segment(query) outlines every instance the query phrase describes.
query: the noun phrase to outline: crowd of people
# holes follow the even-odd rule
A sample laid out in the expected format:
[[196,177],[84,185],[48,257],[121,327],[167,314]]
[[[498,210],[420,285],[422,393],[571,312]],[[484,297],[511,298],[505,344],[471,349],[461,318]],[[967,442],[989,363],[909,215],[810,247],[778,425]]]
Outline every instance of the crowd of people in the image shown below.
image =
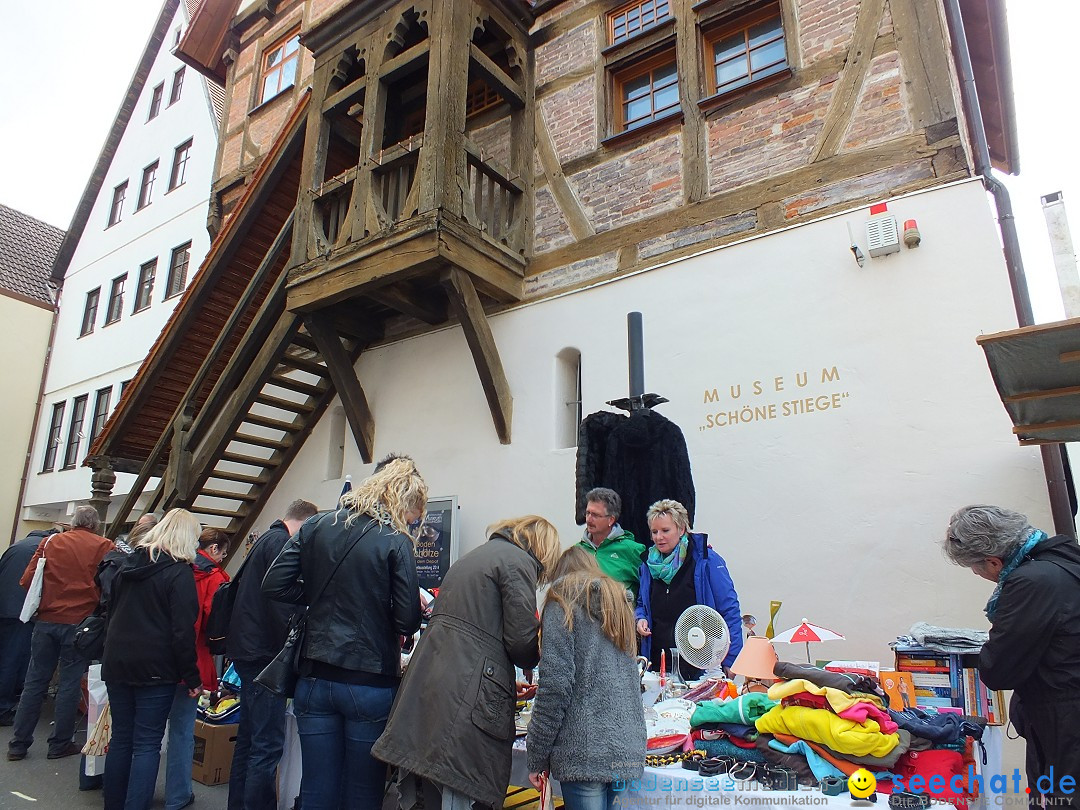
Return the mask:
[[[639,652],[658,668],[661,651],[673,647],[675,619],[690,605],[707,604],[722,614],[733,641],[723,666],[731,665],[742,644],[740,603],[725,562],[691,526],[682,503],[662,499],[648,508],[649,547],[619,526],[621,499],[609,488],[588,492],[583,539],[564,552],[555,525],[536,514],[498,521],[487,529],[487,541],[450,565],[433,605],[422,604],[413,546],[427,505],[428,489],[411,457],[393,455],[327,513],[300,499],[254,543],[230,586],[235,594],[224,647],[241,680],[239,722],[229,787],[229,809],[263,810],[277,806],[276,771],[283,752],[287,698],[260,683],[260,675],[281,651],[291,627],[304,626],[297,646],[294,706],[303,766],[299,805],[305,810],[381,807],[389,765],[420,783],[427,808],[501,807],[510,779],[517,699],[536,692],[527,744],[529,779],[538,790],[549,777],[559,781],[568,810],[595,810],[616,806],[613,781],[641,778],[647,741],[635,657]],[[50,679],[59,668],[54,731],[48,742],[49,759],[79,753],[74,739],[81,679],[87,665],[73,644],[76,625],[97,608],[108,617],[101,670],[114,723],[103,778],[105,810],[141,810],[152,805],[166,723],[170,730],[166,776],[166,809],[192,805],[191,752],[197,696],[219,684],[206,628],[214,595],[224,582],[228,537],[181,508],[140,521],[122,544],[100,537],[97,512],[79,506],[68,531],[40,532],[10,547],[0,560],[0,585],[14,571],[25,589],[42,555],[47,559],[40,606],[31,632],[11,623],[12,593],[0,593],[0,724],[14,726],[7,757],[15,762],[28,756]],[[999,584],[990,603],[991,640],[983,654],[983,678],[991,688],[1017,688],[1029,741],[1029,779],[1075,755],[1076,622],[1061,622],[1062,606],[1076,614],[1080,561],[1074,540],[1047,537],[1014,512],[973,506],[953,516],[944,546],[950,559]],[[430,617],[403,676],[401,646],[420,629],[426,606]],[[1051,635],[1032,629],[1033,602]]]

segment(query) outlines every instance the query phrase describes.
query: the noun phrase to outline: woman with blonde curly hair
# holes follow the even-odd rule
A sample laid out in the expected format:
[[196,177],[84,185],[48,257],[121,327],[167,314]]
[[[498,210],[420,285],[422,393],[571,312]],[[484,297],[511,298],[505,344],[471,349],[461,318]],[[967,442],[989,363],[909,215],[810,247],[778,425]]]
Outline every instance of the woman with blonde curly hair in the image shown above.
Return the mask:
[[[649,507],[647,518],[653,541],[641,570],[636,612],[636,630],[641,639],[641,654],[649,659],[655,670],[659,670],[662,652],[675,646],[674,628],[678,618],[690,605],[701,604],[713,608],[722,615],[729,630],[730,648],[723,662],[724,667],[730,666],[742,648],[742,618],[737,594],[725,560],[710,547],[707,535],[691,531],[687,509],[677,501],[667,499],[656,502]],[[699,677],[702,672],[682,662],[681,675],[690,680]]]
[[528,734],[528,764],[531,783],[539,790],[541,774],[548,773],[560,782],[566,810],[600,810],[617,806],[613,781],[639,780],[643,773],[646,733],[640,700],[633,612],[628,603],[624,586],[601,572],[593,556],[578,545],[564,553],[556,570],[563,572],[548,591],[542,618],[542,649],[538,690]]
[[421,615],[412,526],[424,516],[429,492],[412,459],[395,456],[340,499],[339,509],[310,517],[285,546],[263,579],[262,592],[270,599],[308,605],[305,635],[300,652],[300,677],[294,698],[304,775],[300,796],[304,809],[377,807],[381,804],[387,768],[371,756],[372,745],[384,729],[400,680],[401,637],[409,637],[420,627]]
[[514,735],[515,666],[529,670],[539,661],[539,627],[535,589],[548,580],[558,560],[560,545],[557,529],[544,518],[532,515],[498,522],[487,529],[488,541],[451,565],[443,581],[428,625],[417,646],[385,732],[372,750],[380,759],[425,778],[425,807],[467,808],[474,802],[501,807],[509,783]]
[[189,697],[197,697],[201,684],[196,653],[196,621],[199,609],[192,563],[198,550],[200,523],[189,511],[174,508],[142,538],[141,542],[119,565],[108,602],[108,624],[101,673],[108,689],[113,725],[104,784],[105,810],[141,810],[152,805],[160,757],[161,742],[178,685],[185,685]]

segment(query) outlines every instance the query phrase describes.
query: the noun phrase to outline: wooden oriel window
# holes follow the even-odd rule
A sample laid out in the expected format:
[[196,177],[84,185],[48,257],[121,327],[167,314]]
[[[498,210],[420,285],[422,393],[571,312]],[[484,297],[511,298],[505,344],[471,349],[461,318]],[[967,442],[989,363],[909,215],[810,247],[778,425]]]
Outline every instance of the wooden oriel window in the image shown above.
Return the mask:
[[281,42],[264,52],[262,60],[259,104],[264,103],[295,84],[299,53],[299,32],[294,32]]
[[180,67],[174,74],[169,103],[171,105],[177,102],[181,98],[181,94],[186,70],[184,67]]
[[94,330],[99,304],[100,294],[100,287],[88,292],[86,298],[82,323],[80,331],[80,337],[91,334]]
[[773,5],[755,13],[738,18],[705,33],[706,71],[711,95],[719,95],[734,91],[785,71],[788,67],[781,14],[777,6]]
[[149,111],[147,121],[153,120],[159,115],[163,98],[164,86],[164,81],[153,88]]
[[53,405],[49,431],[47,438],[42,468],[41,472],[48,472],[54,470],[58,450],[61,440],[61,433],[66,401],[61,401]]
[[173,249],[170,263],[165,296],[166,300],[183,292],[186,285],[186,279],[190,258],[191,241]]
[[184,183],[186,176],[186,167],[190,158],[190,154],[193,140],[189,138],[187,141],[176,148],[170,174],[169,189],[171,191]]
[[115,187],[108,222],[108,228],[114,225],[121,221],[123,205],[126,197],[126,193],[128,186],[127,180]]
[[612,12],[608,16],[608,42],[613,45],[628,39],[670,17],[670,0],[635,0],[635,1]]
[[74,469],[78,460],[78,453],[80,444],[83,437],[82,432],[88,398],[88,395],[84,394],[75,398],[73,402],[73,410],[70,424],[62,469]]
[[157,260],[156,258],[141,265],[136,293],[136,297],[132,313],[136,313],[150,307],[152,300],[152,294],[156,273]]
[[614,73],[615,132],[629,131],[653,122],[680,109],[677,66],[674,52],[665,52]]
[[154,162],[145,168],[143,173],[138,202],[136,210],[141,210],[150,204],[154,185],[159,164],[158,160]]
[[112,283],[105,322],[106,326],[116,322],[120,320],[122,313],[124,290],[127,278],[126,273],[112,280]]
[[92,443],[102,430],[108,417],[112,390],[111,385],[97,391],[95,397],[95,404],[91,427],[90,442]]

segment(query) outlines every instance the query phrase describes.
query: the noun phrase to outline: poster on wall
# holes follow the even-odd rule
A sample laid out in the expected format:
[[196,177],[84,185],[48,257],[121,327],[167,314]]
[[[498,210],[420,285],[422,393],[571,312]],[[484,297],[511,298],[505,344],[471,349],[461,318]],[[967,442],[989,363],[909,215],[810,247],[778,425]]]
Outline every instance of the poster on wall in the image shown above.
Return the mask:
[[450,565],[457,559],[458,551],[455,522],[457,501],[456,496],[429,499],[427,506],[427,515],[421,527],[415,549],[416,566],[420,586],[428,590],[438,588]]

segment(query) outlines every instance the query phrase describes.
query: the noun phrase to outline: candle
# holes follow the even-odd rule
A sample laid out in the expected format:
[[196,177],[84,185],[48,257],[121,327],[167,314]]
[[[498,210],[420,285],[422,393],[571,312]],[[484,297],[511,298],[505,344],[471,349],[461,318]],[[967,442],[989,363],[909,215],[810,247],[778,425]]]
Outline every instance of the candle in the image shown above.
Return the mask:
[[661,688],[666,687],[666,651],[662,649],[660,659],[660,682]]

